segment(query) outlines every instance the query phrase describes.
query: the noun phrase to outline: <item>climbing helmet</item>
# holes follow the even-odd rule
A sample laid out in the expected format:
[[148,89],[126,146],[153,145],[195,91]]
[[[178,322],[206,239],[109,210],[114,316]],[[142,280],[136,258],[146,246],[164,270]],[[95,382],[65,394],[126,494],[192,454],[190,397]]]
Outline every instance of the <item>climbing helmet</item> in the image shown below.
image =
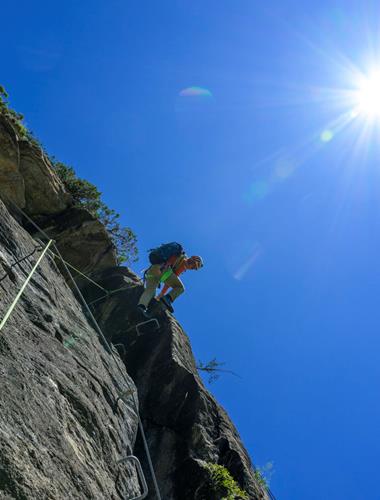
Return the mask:
[[187,260],[187,266],[191,269],[197,270],[203,267],[203,261],[201,257],[199,256],[192,256],[188,259]]

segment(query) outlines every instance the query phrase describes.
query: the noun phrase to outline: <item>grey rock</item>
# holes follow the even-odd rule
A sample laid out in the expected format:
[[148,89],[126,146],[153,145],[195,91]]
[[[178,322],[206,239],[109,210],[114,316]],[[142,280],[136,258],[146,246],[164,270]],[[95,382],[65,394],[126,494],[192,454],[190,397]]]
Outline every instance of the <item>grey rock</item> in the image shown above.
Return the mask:
[[[116,265],[117,261],[116,250],[105,227],[86,209],[74,207],[71,207],[56,216],[34,218],[42,229],[52,238],[56,240],[59,250],[65,259],[82,272],[86,273],[90,273],[96,270],[102,270]],[[32,231],[36,230],[31,226],[27,226]]]
[[[133,386],[115,350],[114,358],[103,347],[77,301],[51,259],[47,256],[27,287],[24,294],[0,334],[0,497],[19,500],[42,499],[60,500],[67,499],[119,499],[138,495],[139,488],[135,470],[132,465],[119,466],[116,462],[133,448],[137,427],[137,417],[135,404],[130,396],[125,402],[116,402],[119,393],[127,389],[126,380]],[[14,263],[32,252],[37,243],[16,223],[0,201],[0,318],[2,318],[37,259],[37,252],[19,264]]]
[[31,215],[56,214],[65,210],[71,203],[71,197],[66,191],[61,181],[55,172],[47,156],[45,155],[40,146],[24,140],[19,142],[20,156],[20,171],[24,180],[26,203],[25,209],[27,213]]
[[0,113],[0,195],[3,199],[8,198],[22,208],[25,208],[25,190],[24,181],[19,169],[19,162],[20,156],[17,135],[9,121]]
[[[71,201],[42,151],[37,147],[19,140],[11,125],[0,117],[0,196],[5,196],[22,208],[55,240],[64,258],[81,271],[89,275],[111,293],[106,294],[80,277],[76,279],[109,341],[115,346],[111,354],[100,341],[76,297],[66,283],[67,276],[51,257],[46,257],[0,335],[0,380],[2,387],[0,398],[0,499],[119,499],[137,495],[140,490],[136,472],[132,465],[119,466],[116,461],[133,451],[141,460],[149,486],[149,500],[156,498],[140,436],[136,440],[138,419],[136,403],[131,395],[116,404],[119,395],[129,387],[137,389],[140,412],[145,429],[162,497],[166,500],[220,500],[210,486],[210,476],[204,464],[217,463],[225,466],[252,500],[267,500],[268,496],[256,479],[250,458],[230,418],[205,387],[197,371],[189,339],[175,318],[154,301],[152,311],[160,325],[159,332],[144,326],[144,334],[138,335],[135,324],[141,320],[136,313],[136,306],[143,287],[140,279],[127,268],[117,267],[116,250],[104,226],[85,209],[70,206]],[[40,235],[33,226],[23,221],[28,232],[22,229],[0,200],[0,321],[18,291],[41,250],[35,251]]]
[[[205,387],[198,374],[189,339],[175,318],[156,305],[153,316],[158,319],[161,327],[159,332],[152,331],[138,336],[135,327],[136,323],[135,308],[143,288],[137,276],[121,267],[107,270],[94,276],[96,280],[108,290],[121,290],[102,299],[102,293],[90,285],[85,291],[88,300],[94,302],[98,319],[106,335],[115,343],[122,343],[125,347],[125,364],[138,389],[142,420],[145,426],[162,495],[167,500],[213,500],[212,493],[207,486],[209,476],[204,467],[206,462],[224,465],[247,493],[251,499],[260,500],[268,498],[267,494],[256,481],[250,459],[230,418]],[[141,450],[141,441],[137,448]],[[148,498],[155,498],[152,493]]]

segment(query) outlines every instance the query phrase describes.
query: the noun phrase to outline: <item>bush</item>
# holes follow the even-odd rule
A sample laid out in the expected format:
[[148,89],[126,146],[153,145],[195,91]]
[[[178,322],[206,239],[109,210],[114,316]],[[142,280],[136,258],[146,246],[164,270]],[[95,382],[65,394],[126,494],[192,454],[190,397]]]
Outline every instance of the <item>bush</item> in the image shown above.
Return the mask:
[[247,493],[241,489],[230,473],[227,468],[221,465],[213,463],[207,463],[205,466],[210,474],[210,480],[212,489],[218,497],[222,500],[249,500],[249,497]]
[[34,138],[32,134],[25,126],[22,122],[24,119],[23,115],[15,111],[9,107],[8,94],[4,88],[4,87],[0,85],[0,114],[4,115],[9,121],[13,126],[16,132],[21,139],[31,141],[29,142],[37,143],[36,139]]
[[274,472],[273,466],[273,462],[268,462],[262,467],[255,467],[254,472],[255,478],[259,485],[266,491],[269,487],[269,483],[272,476]]
[[259,469],[255,469],[254,472],[254,476],[258,484],[265,489],[267,489],[268,486],[265,478],[261,471]]
[[52,161],[56,172],[64,184],[66,189],[73,196],[74,205],[85,208],[101,222],[104,224],[117,250],[118,264],[135,262],[138,256],[137,243],[137,238],[133,231],[128,227],[122,227],[119,221],[120,215],[114,210],[109,208],[101,199],[101,194],[96,186],[86,180],[77,177],[74,169],[60,162]]

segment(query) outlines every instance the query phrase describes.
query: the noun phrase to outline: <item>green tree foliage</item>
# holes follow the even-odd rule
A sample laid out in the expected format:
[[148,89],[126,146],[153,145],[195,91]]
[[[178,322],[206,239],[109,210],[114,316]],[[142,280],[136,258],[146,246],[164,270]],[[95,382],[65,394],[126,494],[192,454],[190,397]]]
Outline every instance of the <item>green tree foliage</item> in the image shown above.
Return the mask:
[[247,493],[241,489],[230,473],[227,468],[221,465],[213,463],[206,463],[205,468],[210,472],[210,479],[211,487],[216,497],[222,500],[249,500],[249,497]]
[[[52,163],[58,175],[64,184],[67,190],[73,197],[74,205],[86,208],[93,215],[99,219],[105,226],[116,248],[119,264],[135,262],[138,256],[137,243],[137,238],[133,231],[128,227],[122,227],[119,221],[120,215],[114,210],[109,208],[101,199],[101,194],[95,185],[77,176],[73,168],[52,159]],[[0,114],[4,115],[11,123],[19,137],[34,143],[42,147],[32,133],[26,128],[22,122],[24,118],[22,114],[18,113],[9,107],[8,94],[2,85],[0,85]]]
[[120,215],[114,210],[109,208],[101,199],[101,194],[95,185],[77,176],[73,168],[66,165],[60,162],[53,161],[54,168],[67,190],[73,196],[74,205],[82,207],[86,209],[104,224],[117,250],[119,264],[135,262],[138,255],[136,234],[128,227],[122,227],[119,221]]
[[254,471],[255,478],[258,483],[266,490],[269,486],[270,480],[274,472],[273,467],[273,462],[268,462],[262,467],[256,467]]
[[95,185],[83,179],[78,178],[73,168],[66,165],[60,162],[53,160],[53,165],[56,172],[71,195],[75,206],[79,206],[84,208],[91,212],[94,216],[98,216],[98,212],[102,207],[101,194]]

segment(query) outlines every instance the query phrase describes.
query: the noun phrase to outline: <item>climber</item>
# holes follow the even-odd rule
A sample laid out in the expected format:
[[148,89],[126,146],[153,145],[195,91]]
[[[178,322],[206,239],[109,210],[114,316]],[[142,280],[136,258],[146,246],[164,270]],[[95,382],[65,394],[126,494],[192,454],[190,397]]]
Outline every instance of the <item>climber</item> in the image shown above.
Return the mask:
[[[144,277],[146,285],[144,292],[141,296],[137,307],[144,316],[148,317],[147,308],[152,298],[154,297],[156,288],[160,287],[161,283],[165,283],[163,289],[156,299],[163,303],[170,312],[174,312],[172,304],[176,298],[184,292],[184,285],[178,276],[187,270],[197,270],[203,267],[203,262],[201,257],[197,256],[187,257],[181,245],[174,242],[161,245],[160,247],[150,250],[149,258],[151,265],[144,273]],[[170,293],[166,294],[170,287],[171,289]]]

